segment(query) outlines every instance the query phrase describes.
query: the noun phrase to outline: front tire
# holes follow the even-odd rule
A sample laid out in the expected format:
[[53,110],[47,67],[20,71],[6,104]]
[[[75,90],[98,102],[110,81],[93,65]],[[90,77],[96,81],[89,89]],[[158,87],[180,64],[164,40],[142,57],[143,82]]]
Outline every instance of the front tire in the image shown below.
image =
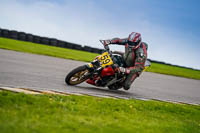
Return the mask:
[[78,67],[73,70],[66,76],[65,80],[66,84],[71,85],[75,85],[79,84],[83,82],[89,78],[88,74],[89,72],[85,64],[84,66],[82,66]]

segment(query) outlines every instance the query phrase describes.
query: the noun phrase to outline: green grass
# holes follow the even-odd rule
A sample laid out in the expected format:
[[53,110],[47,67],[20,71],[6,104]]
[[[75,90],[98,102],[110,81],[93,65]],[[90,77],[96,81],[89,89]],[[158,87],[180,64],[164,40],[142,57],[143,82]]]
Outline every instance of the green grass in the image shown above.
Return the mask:
[[[28,42],[13,40],[12,39],[0,38],[0,48],[5,49],[18,51],[23,52],[38,54],[52,56],[61,58],[70,59],[76,60],[89,62],[93,60],[98,54],[81,51],[69,49],[62,48],[44,45]],[[152,66],[146,71],[151,72],[164,74],[178,76],[187,78],[198,79],[199,81],[200,77],[200,70],[195,70],[177,67],[166,65],[154,63],[152,63]]]
[[83,51],[69,49],[57,47],[45,45],[34,43],[22,41],[15,40],[4,38],[0,38],[0,48],[5,49],[17,51],[29,53],[44,55],[56,57],[62,58],[75,60],[84,61],[88,62],[93,60],[98,54],[92,53],[87,52]]
[[0,91],[0,129],[1,133],[50,133],[75,133],[73,132],[82,133],[152,133],[200,133],[200,106],[175,104],[162,102],[152,101],[129,100],[100,98],[87,96],[69,96],[47,95],[26,95],[22,93],[15,93],[3,91]]
[[182,77],[194,79],[196,79],[200,80],[200,70],[195,70],[191,69],[183,68],[172,66],[161,64],[156,63],[152,63],[150,68],[147,69],[148,72],[160,73],[161,74],[172,75]]

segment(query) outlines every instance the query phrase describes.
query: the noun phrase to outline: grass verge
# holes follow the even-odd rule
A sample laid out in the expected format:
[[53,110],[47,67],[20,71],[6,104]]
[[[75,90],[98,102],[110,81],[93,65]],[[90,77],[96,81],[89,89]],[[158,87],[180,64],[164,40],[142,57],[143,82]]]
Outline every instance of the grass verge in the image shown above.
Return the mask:
[[162,102],[152,101],[129,100],[100,98],[88,96],[78,96],[40,95],[26,95],[22,93],[15,93],[4,91],[0,91],[0,131],[3,133],[18,133],[33,132],[42,133],[46,132],[51,133],[59,133],[74,132],[81,133],[85,132],[90,133],[109,133],[113,132],[118,133],[133,133],[131,132],[140,133],[167,133],[171,132],[182,133],[200,133],[200,106],[175,104]]
[[[28,42],[21,41],[4,38],[0,38],[0,48],[5,49],[18,51],[23,52],[38,54],[52,56],[62,58],[89,62],[93,60],[98,54],[92,53],[76,50],[69,49],[56,47],[39,44]],[[146,71],[151,72],[164,74],[178,76],[188,78],[196,79],[200,80],[200,70],[195,70],[177,67],[166,65],[156,63],[152,63],[152,66]]]
[[69,49],[52,46],[45,45],[34,43],[29,42],[21,41],[10,39],[4,38],[0,38],[0,48],[5,49],[17,51],[21,52],[37,54],[50,56],[62,58],[75,60],[88,62],[94,59],[98,54],[82,51]]
[[148,72],[160,73],[161,74],[171,75],[175,76],[188,78],[200,80],[200,70],[192,70],[194,69],[183,68],[172,66],[161,64],[155,63],[151,63],[151,67],[148,68],[147,71]]

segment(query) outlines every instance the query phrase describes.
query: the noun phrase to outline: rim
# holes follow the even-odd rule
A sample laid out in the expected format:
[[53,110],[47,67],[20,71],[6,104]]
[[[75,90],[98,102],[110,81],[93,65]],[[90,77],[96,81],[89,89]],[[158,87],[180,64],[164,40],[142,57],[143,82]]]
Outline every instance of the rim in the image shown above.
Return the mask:
[[73,85],[78,84],[86,80],[88,78],[85,78],[85,77],[88,72],[88,70],[83,70],[85,71],[81,71],[75,74],[70,78],[69,83]]

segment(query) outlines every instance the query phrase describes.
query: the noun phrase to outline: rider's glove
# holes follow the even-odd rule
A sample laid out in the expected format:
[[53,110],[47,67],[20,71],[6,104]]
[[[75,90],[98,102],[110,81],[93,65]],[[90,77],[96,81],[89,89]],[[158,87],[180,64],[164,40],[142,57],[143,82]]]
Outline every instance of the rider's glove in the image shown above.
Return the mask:
[[122,67],[120,67],[118,68],[119,72],[125,74],[123,73],[128,74],[130,73],[130,70],[126,68]]
[[110,44],[111,44],[111,40],[104,40],[104,46],[106,46]]
[[124,73],[126,72],[126,68],[122,67],[119,67],[119,72]]

